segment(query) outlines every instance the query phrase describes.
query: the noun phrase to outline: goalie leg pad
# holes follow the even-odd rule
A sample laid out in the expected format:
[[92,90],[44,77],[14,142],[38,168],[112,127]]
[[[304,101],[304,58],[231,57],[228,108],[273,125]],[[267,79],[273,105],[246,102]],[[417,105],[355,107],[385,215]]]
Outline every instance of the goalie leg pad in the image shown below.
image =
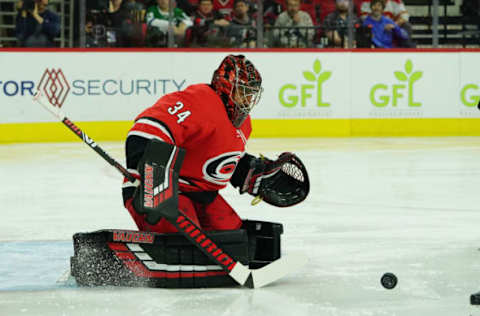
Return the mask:
[[[103,230],[89,233],[78,233],[73,236],[74,246],[74,255],[71,259],[71,273],[79,286],[122,286],[172,288],[187,288],[233,286],[237,284],[221,267],[215,264],[195,246],[180,233],[162,234],[138,231],[110,230]],[[246,230],[236,230],[218,232],[209,234],[209,238],[231,254],[238,262],[248,265],[248,242]]]
[[[182,235],[178,233],[168,234],[163,234],[139,231],[111,230],[102,230],[89,233],[78,233],[73,236],[74,250],[74,255],[71,259],[71,273],[79,286],[122,286],[172,288],[188,288],[232,286],[238,285],[220,266],[216,266],[212,261]],[[209,238],[224,249],[237,261],[254,269],[261,267],[280,257],[280,236],[283,231],[282,224],[253,221],[244,221],[242,229],[209,233]]]

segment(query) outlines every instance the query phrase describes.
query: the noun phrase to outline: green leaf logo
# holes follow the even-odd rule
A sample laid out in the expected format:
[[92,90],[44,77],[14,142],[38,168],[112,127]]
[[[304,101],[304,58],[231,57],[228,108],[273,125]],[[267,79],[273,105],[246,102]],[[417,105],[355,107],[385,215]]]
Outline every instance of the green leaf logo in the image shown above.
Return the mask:
[[401,71],[396,71],[395,70],[394,75],[397,80],[401,82],[408,82],[409,84],[413,84],[413,83],[421,78],[423,73],[422,71],[416,71],[412,73],[413,69],[413,64],[412,62],[409,58],[405,63],[404,67],[405,69],[405,73]]
[[[405,98],[404,92],[407,92],[408,104],[409,107],[421,107],[423,103],[414,101],[414,83],[424,76],[422,71],[413,71],[413,64],[411,60],[407,59],[404,65],[404,71],[394,71],[394,76],[399,82],[392,84],[391,89],[385,84],[380,83],[373,86],[370,91],[370,100],[372,104],[377,107],[386,107],[389,103],[395,108],[398,104],[399,99]],[[377,92],[382,90],[386,92]]]
[[321,64],[319,60],[317,59],[316,59],[313,66],[313,69],[316,74],[319,74],[321,71]]
[[405,75],[405,73],[399,71],[395,71],[394,74],[397,79],[397,80],[402,81],[407,81],[408,79],[407,75]]
[[315,74],[309,71],[304,71],[303,74],[304,78],[309,81],[314,81],[312,82],[316,81],[316,77]]
[[325,81],[329,79],[331,75],[331,72],[330,71],[327,71],[323,72],[320,76],[319,74],[318,81],[321,82]]
[[414,82],[415,81],[419,80],[422,76],[423,72],[419,71],[415,71],[417,72],[414,72],[411,76],[410,80]]
[[313,72],[308,70],[303,72],[303,74],[304,78],[308,81],[313,82],[317,81],[318,82],[322,82],[329,79],[331,75],[331,71],[326,71],[322,73],[321,72],[322,68],[321,66],[321,62],[317,59],[316,59],[313,64]]
[[405,70],[407,74],[410,74],[411,73],[413,68],[413,64],[411,60],[409,59],[408,59],[405,64]]
[[331,71],[326,71],[322,73],[321,70],[322,70],[321,63],[318,59],[316,59],[313,64],[313,72],[308,70],[303,72],[303,75],[305,79],[311,82],[314,82],[321,83],[329,79],[331,75]]
[[298,87],[294,84],[286,84],[281,87],[278,95],[280,102],[284,107],[291,108],[295,107],[298,104],[303,107],[307,106],[308,100],[309,99],[315,98],[317,108],[318,107],[329,107],[330,103],[323,101],[323,83],[331,77],[332,73],[331,71],[322,71],[322,66],[320,60],[315,59],[312,66],[313,66],[311,70],[305,70],[301,73],[306,81]]

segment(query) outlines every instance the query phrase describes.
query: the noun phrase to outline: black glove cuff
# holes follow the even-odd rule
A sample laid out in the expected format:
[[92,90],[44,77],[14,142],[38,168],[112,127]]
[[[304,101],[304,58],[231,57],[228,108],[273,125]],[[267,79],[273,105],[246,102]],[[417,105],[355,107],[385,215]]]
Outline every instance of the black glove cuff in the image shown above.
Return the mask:
[[253,156],[246,153],[245,153],[243,157],[239,160],[238,164],[230,180],[230,183],[236,188],[240,187],[244,184],[245,180],[246,177],[251,167],[252,161],[256,159],[257,158]]

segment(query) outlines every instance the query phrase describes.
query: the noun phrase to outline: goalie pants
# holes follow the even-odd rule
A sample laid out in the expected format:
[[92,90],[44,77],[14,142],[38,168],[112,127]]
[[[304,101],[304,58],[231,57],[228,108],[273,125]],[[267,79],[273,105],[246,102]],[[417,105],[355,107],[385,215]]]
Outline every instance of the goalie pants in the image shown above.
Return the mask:
[[[202,228],[207,231],[230,230],[240,229],[242,225],[242,220],[230,205],[218,193],[214,201],[208,204],[204,204],[192,201],[192,200],[184,195],[179,194],[178,199],[180,211],[189,217],[193,221]],[[170,233],[177,232],[177,229],[166,220],[162,219],[155,225],[148,224],[145,219],[145,215],[138,214],[132,205],[132,200],[128,200],[126,204],[127,209],[134,220],[139,230],[161,233]]]

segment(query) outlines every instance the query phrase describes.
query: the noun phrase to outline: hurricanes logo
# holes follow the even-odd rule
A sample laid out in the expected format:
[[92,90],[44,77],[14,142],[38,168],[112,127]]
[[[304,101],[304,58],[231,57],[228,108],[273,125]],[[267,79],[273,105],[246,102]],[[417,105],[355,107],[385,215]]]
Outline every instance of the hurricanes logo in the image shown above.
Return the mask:
[[233,152],[225,153],[207,160],[203,166],[202,170],[204,179],[212,183],[219,185],[226,185],[232,176],[238,163],[238,162],[242,155],[242,152],[237,151]]
[[63,73],[61,69],[56,70],[52,68],[52,70],[46,69],[40,80],[38,84],[38,90],[41,90],[48,99],[51,104],[60,108],[63,104],[70,90],[70,86]]

